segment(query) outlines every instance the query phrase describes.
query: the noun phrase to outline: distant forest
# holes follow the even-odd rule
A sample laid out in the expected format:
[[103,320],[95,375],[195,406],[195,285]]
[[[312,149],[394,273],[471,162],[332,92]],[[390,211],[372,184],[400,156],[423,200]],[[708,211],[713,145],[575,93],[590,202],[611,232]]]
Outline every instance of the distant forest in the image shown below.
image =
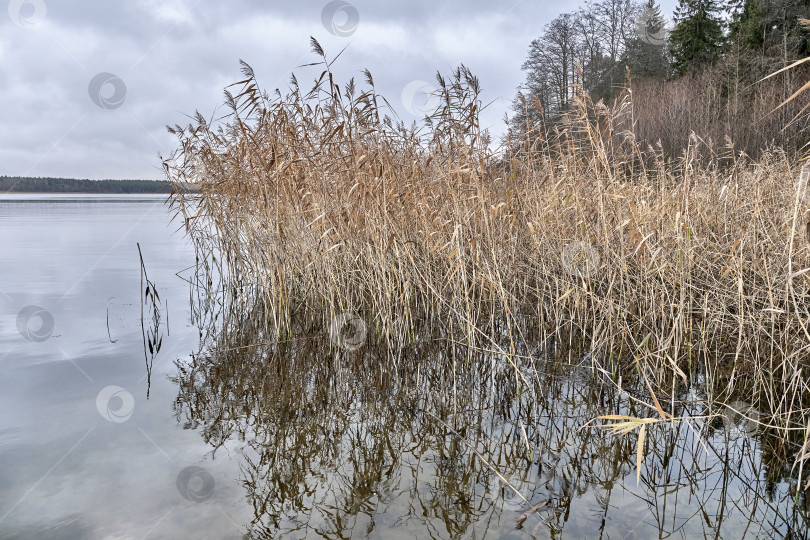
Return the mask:
[[7,192],[28,193],[32,192],[43,193],[110,193],[117,194],[140,193],[159,193],[168,194],[169,190],[166,181],[142,180],[100,180],[57,178],[13,177],[5,176],[0,176],[0,192]]
[[[810,139],[810,120],[806,114],[810,104],[807,94],[779,107],[810,79],[810,63],[766,78],[810,54],[810,0],[678,0],[671,25],[655,0],[589,0],[576,10],[563,13],[546,25],[530,46],[523,69],[527,76],[512,104],[511,133],[518,134],[535,133],[542,138],[553,137],[556,131],[565,131],[564,115],[574,107],[573,97],[583,91],[627,118],[624,126],[644,148],[651,146],[670,156],[679,155],[695,137],[724,152],[757,155],[773,145],[789,151],[801,149]],[[624,95],[631,107],[622,107]]]

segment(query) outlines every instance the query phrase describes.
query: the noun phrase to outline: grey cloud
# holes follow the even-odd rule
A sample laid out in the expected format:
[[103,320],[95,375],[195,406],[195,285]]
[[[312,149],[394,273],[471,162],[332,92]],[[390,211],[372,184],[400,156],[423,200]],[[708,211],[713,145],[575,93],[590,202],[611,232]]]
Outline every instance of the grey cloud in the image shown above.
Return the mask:
[[[27,31],[15,24],[10,16],[0,13],[0,100],[3,120],[0,134],[0,174],[12,175],[132,178],[160,178],[158,154],[168,154],[174,144],[163,126],[187,122],[186,115],[198,110],[209,116],[221,104],[223,87],[239,79],[239,58],[251,64],[265,90],[286,89],[292,69],[306,83],[318,75],[313,71],[296,67],[317,60],[309,51],[309,35],[315,36],[332,57],[348,44],[335,69],[342,82],[368,68],[374,75],[379,88],[406,121],[413,120],[399,98],[404,88],[414,80],[433,81],[436,70],[446,72],[463,61],[481,78],[485,102],[494,101],[481,118],[497,135],[503,131],[502,118],[524,76],[520,69],[530,41],[538,36],[544,24],[563,11],[575,9],[579,3],[570,1],[562,3],[519,1],[513,3],[416,1],[408,2],[351,1],[359,16],[359,26],[349,37],[334,36],[322,24],[322,12],[328,1],[280,2],[241,0],[226,3],[205,0],[113,2],[100,0],[69,2],[43,0],[48,12],[40,25]],[[120,107],[105,109],[96,105],[87,93],[91,79],[101,72],[115,74],[126,84],[126,97]],[[109,85],[101,91],[113,92]]]

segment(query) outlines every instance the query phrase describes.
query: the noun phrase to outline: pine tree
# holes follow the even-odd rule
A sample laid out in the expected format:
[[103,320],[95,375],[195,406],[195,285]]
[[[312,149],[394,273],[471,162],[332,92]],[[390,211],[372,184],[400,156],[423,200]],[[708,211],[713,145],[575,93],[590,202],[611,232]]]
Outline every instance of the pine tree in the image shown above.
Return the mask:
[[720,9],[716,0],[680,0],[675,13],[676,25],[670,36],[670,49],[673,59],[673,66],[679,74],[683,74],[690,70],[711,64],[720,57],[724,43],[723,24],[720,14]]
[[630,69],[631,75],[635,78],[667,77],[670,73],[670,63],[666,48],[668,36],[665,20],[655,0],[649,0],[641,8],[635,18],[635,36],[628,40],[623,58],[624,64]]
[[806,55],[810,50],[808,43],[808,33],[799,25],[799,18],[810,18],[810,2],[806,0],[781,0],[777,2],[770,0],[734,0],[736,9],[732,13],[732,21],[730,27],[730,38],[735,45],[764,57],[777,58],[787,61]]

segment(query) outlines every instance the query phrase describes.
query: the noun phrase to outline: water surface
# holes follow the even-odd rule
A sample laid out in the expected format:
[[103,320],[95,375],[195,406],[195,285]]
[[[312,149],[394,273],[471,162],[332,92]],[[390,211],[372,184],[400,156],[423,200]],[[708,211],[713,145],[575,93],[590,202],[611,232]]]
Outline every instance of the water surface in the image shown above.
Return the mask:
[[[0,198],[0,315],[0,498],[0,538],[414,538],[500,538],[805,537],[807,518],[804,497],[794,504],[790,466],[771,439],[732,419],[696,420],[649,429],[638,486],[636,476],[636,435],[618,439],[584,425],[601,414],[651,415],[644,407],[590,370],[588,361],[574,368],[555,356],[551,344],[513,365],[498,354],[467,351],[431,335],[392,359],[392,352],[362,342],[357,349],[337,346],[325,325],[309,322],[299,335],[280,337],[265,329],[258,309],[224,313],[216,301],[205,303],[190,284],[195,256],[160,196],[13,195]],[[141,248],[148,278],[157,288],[159,351],[148,349],[155,313],[145,292],[137,243]],[[696,417],[705,414],[698,383],[680,397],[693,403],[675,412]]]

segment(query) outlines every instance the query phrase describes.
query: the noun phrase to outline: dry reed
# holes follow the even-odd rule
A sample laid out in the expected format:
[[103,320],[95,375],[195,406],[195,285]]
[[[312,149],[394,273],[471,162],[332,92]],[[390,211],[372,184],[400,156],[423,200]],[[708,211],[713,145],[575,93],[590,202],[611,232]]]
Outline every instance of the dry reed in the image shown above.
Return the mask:
[[[280,336],[290,332],[297,317],[324,326],[338,314],[356,311],[369,325],[369,339],[386,343],[393,352],[419,338],[416,328],[435,328],[472,348],[498,348],[513,354],[551,339],[589,352],[592,365],[614,374],[631,371],[648,376],[665,407],[683,387],[700,380],[712,401],[722,402],[742,393],[763,413],[762,422],[787,440],[804,435],[809,410],[805,366],[810,358],[810,266],[807,175],[779,149],[771,149],[755,161],[729,151],[698,159],[707,146],[695,136],[678,160],[666,160],[661,153],[643,152],[632,136],[633,107],[627,92],[611,108],[580,93],[555,137],[510,140],[506,150],[494,153],[477,119],[481,106],[479,82],[463,65],[448,77],[437,76],[440,107],[420,126],[407,127],[390,119],[392,112],[367,71],[365,88],[335,83],[327,57],[313,39],[313,49],[321,58],[322,72],[313,88],[305,92],[293,76],[288,95],[262,93],[248,65],[235,95],[225,92],[229,114],[213,123],[198,113],[190,126],[169,129],[178,137],[179,149],[163,162],[167,176],[176,185],[172,200],[212,278],[222,277],[233,302],[258,302],[271,330]],[[194,194],[182,188],[189,183],[199,188]]]

